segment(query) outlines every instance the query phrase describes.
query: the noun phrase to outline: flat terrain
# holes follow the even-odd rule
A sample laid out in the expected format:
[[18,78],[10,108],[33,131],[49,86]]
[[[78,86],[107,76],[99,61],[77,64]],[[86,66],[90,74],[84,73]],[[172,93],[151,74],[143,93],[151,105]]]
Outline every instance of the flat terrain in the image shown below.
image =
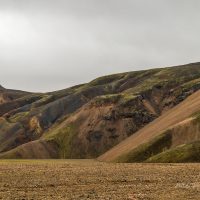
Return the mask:
[[99,162],[91,160],[43,160],[39,161],[33,160],[4,160],[0,162],[0,199],[21,199],[70,199],[128,199],[132,200],[137,199],[174,199],[178,200],[189,199],[200,199],[200,164],[120,164]]

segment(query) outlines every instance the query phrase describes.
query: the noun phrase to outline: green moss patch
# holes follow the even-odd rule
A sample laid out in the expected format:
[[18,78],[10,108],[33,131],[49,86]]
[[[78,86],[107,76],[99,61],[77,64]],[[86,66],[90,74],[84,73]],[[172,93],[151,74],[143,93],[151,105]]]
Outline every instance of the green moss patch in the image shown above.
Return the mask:
[[119,157],[114,161],[119,162],[131,162],[129,163],[136,162],[142,162],[155,155],[166,150],[166,149],[170,148],[171,144],[171,139],[172,137],[170,131],[167,131],[162,134],[158,136],[149,142],[142,144],[128,153],[123,155]]
[[73,139],[76,135],[77,134],[76,131],[75,127],[73,125],[69,125],[59,130],[55,130],[51,132],[47,135],[46,134],[44,138],[48,141],[52,141],[57,143],[59,150],[59,158],[70,158],[71,152],[72,143]]
[[109,95],[102,95],[95,98],[91,103],[93,105],[99,106],[102,105],[112,103],[117,103],[121,97],[121,95],[119,94],[113,94]]
[[119,73],[121,74],[117,74],[105,76],[98,78],[90,82],[88,85],[93,86],[108,84],[114,81],[116,81],[124,77],[127,73]]
[[185,144],[178,146],[174,148],[161,153],[157,155],[153,156],[146,161],[147,162],[153,162],[158,163],[156,162],[165,163],[172,163],[189,162],[200,162],[200,141],[197,141],[189,144]]
[[18,113],[10,117],[9,120],[10,122],[14,123],[18,122],[30,113],[28,112],[22,112]]

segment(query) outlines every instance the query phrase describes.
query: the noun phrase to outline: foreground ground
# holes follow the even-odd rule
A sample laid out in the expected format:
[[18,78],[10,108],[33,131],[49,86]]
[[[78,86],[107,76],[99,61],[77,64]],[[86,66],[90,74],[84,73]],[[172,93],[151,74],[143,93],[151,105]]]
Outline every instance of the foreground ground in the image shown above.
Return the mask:
[[56,161],[45,160],[37,161],[33,160],[19,161],[13,160],[9,161],[5,160],[0,162],[0,199],[35,199],[118,199],[128,199],[132,200],[139,199],[174,199],[178,200],[189,199],[200,199],[200,164],[117,164],[97,162],[92,160],[60,160]]

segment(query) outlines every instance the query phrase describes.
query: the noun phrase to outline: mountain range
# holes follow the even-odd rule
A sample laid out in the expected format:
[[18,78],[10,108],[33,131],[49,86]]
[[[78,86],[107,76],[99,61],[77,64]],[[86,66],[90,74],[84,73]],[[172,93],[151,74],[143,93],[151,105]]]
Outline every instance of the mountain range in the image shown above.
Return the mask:
[[45,93],[35,93],[6,89],[0,85],[0,158],[47,159],[65,159],[72,158],[76,159],[95,158],[101,161],[116,162],[200,162],[200,63],[192,63],[185,65],[171,67],[157,68],[153,69],[121,73],[98,78],[88,83],[79,85],[62,90]]

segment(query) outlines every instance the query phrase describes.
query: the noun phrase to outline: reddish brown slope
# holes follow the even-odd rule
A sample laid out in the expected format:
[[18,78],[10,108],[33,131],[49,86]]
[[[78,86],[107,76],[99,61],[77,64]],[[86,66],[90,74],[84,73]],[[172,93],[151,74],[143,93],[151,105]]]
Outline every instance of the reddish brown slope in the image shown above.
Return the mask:
[[182,121],[193,114],[194,113],[200,110],[200,91],[197,91],[181,103],[158,118],[151,123],[146,126],[113,148],[98,158],[99,160],[104,161],[112,161],[116,159],[118,157],[129,152],[140,145],[146,142],[147,142],[157,135],[158,135],[163,131],[171,126],[172,126]]
[[0,154],[0,158],[7,159],[14,159],[18,158],[23,159],[33,159],[31,158],[39,159],[43,159],[58,158],[57,151],[57,147],[55,144],[41,140],[35,140],[37,141],[32,141],[25,144],[21,145],[16,148],[6,152]]

